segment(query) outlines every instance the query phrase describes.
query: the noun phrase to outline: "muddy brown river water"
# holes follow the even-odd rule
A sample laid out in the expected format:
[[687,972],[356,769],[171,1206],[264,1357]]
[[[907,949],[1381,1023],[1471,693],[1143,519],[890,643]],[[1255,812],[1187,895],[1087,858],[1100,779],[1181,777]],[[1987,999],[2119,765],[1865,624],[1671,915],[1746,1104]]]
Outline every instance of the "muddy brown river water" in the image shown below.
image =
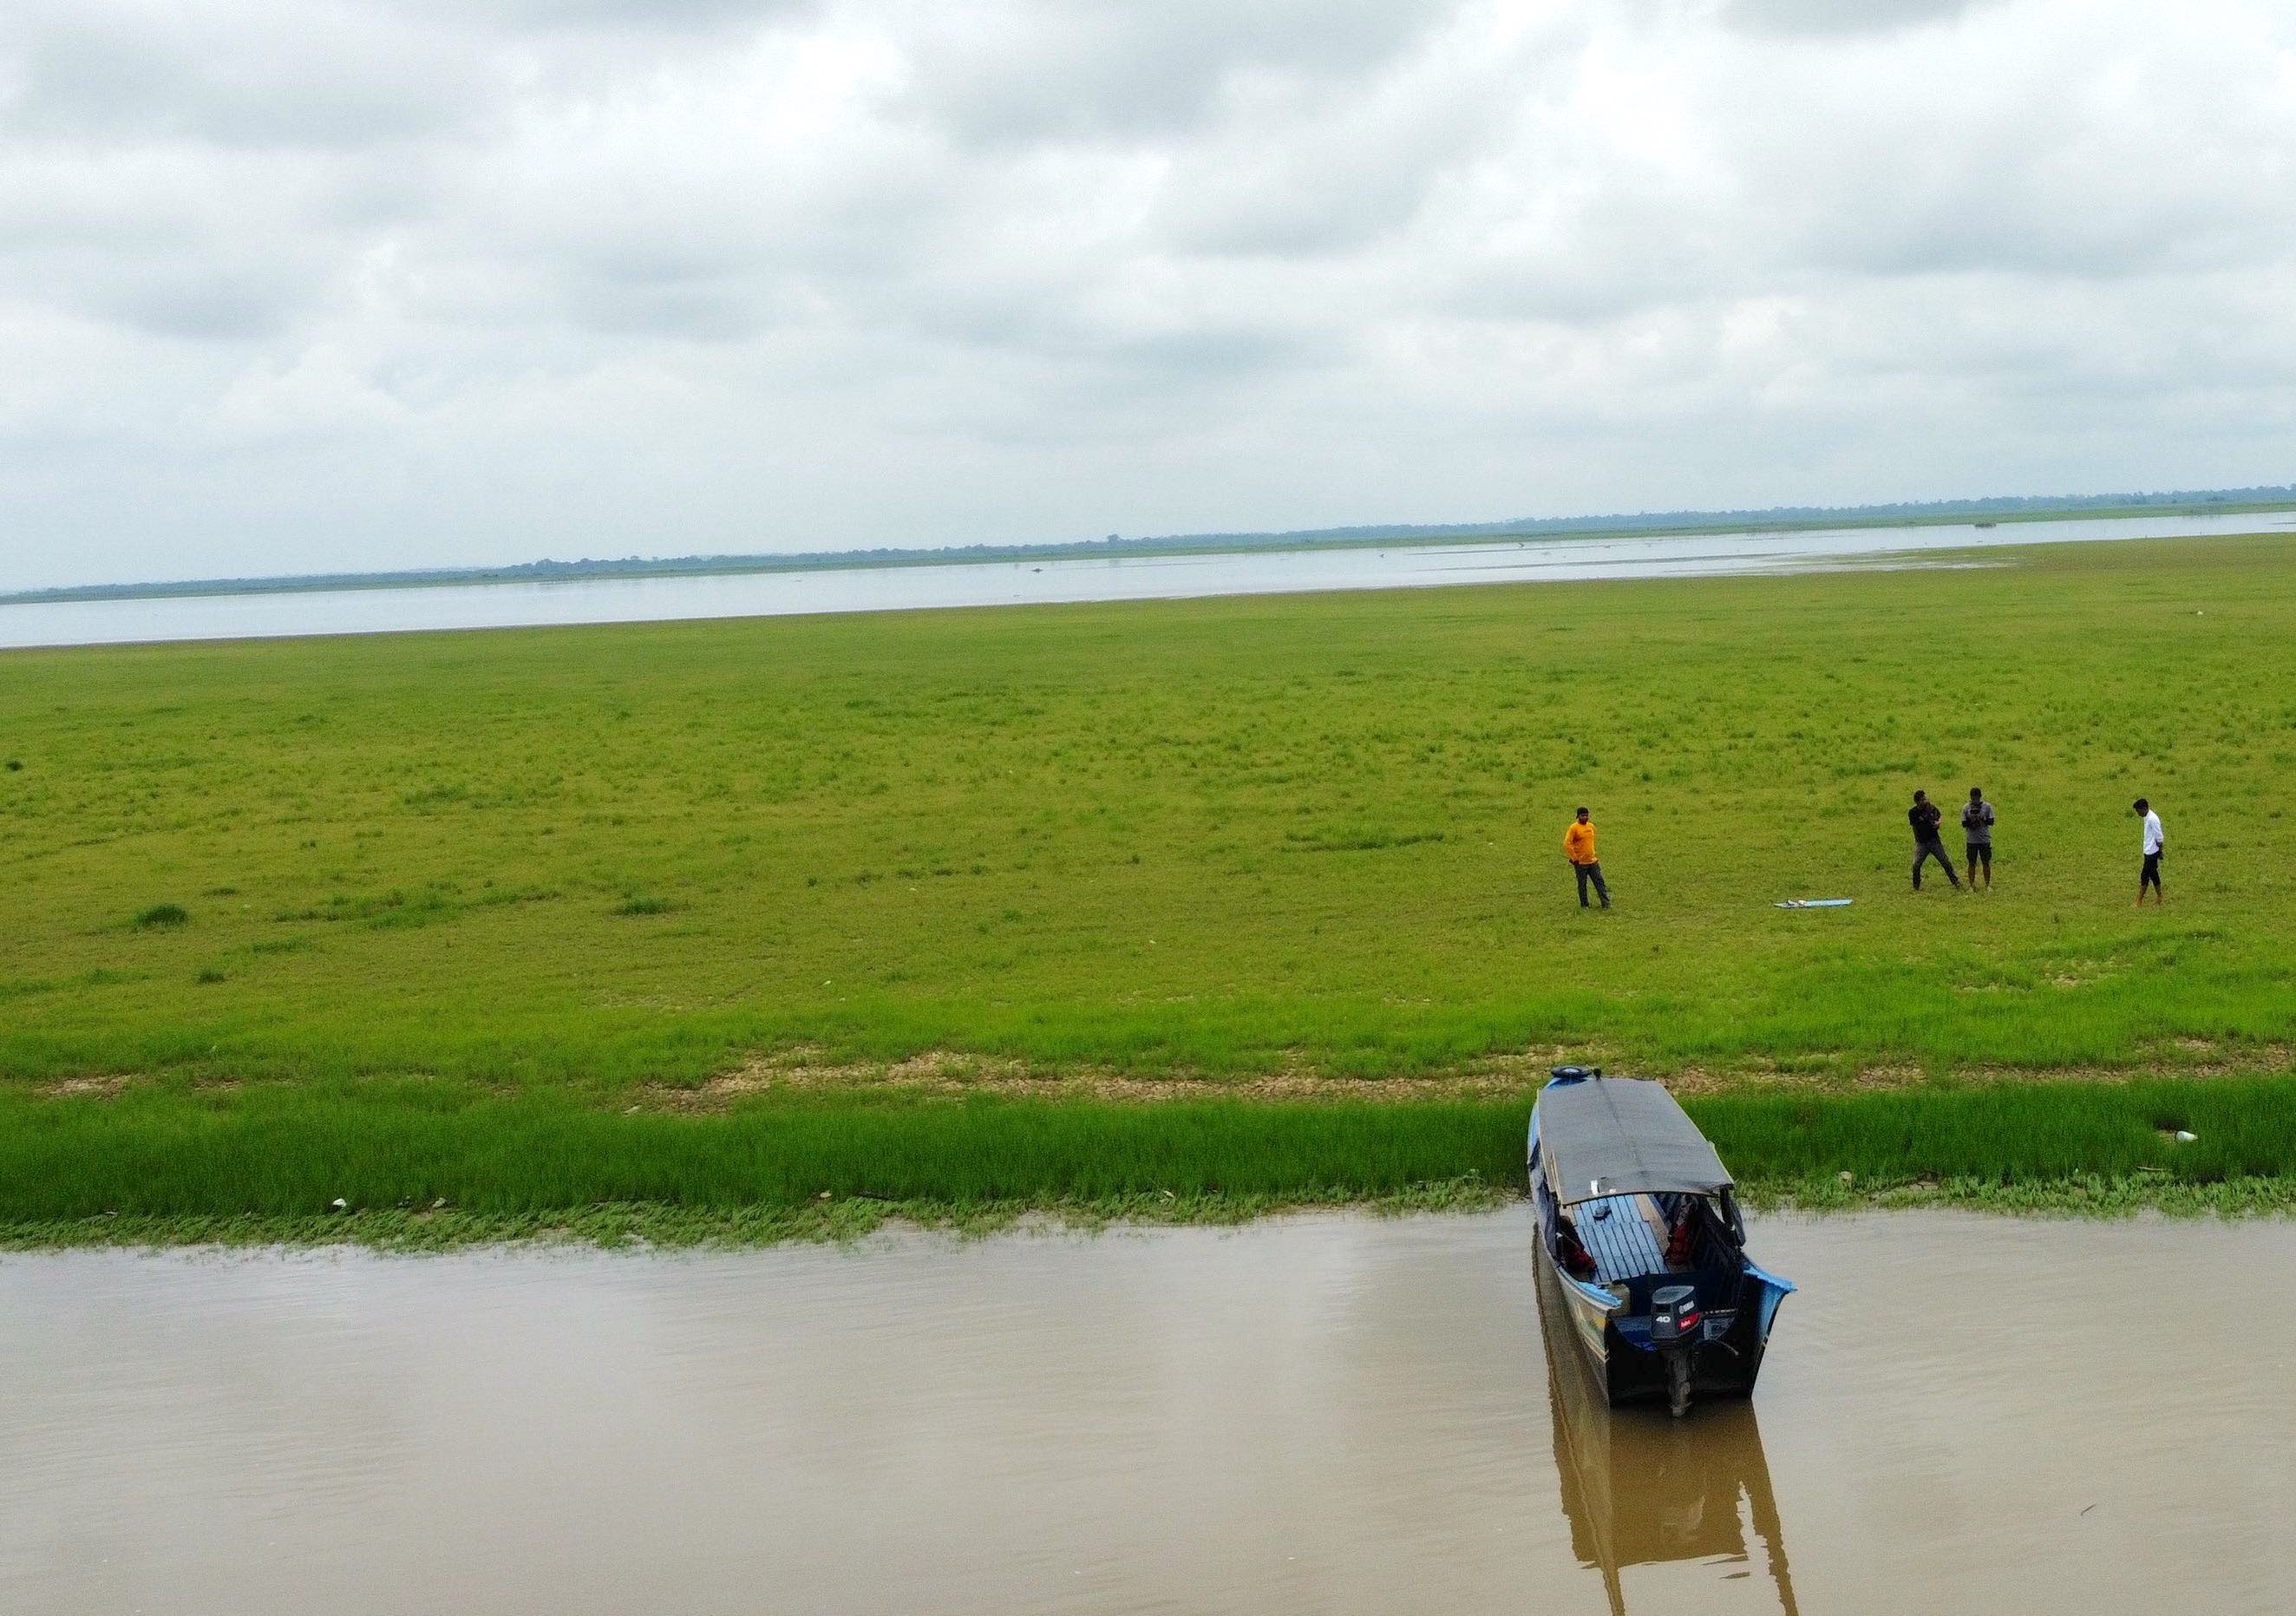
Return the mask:
[[2296,1223],[2066,1223],[1914,1214],[1756,1222],[1756,1255],[1797,1281],[1753,1403],[1700,1408],[1686,1423],[1596,1410],[1546,1365],[1524,1213],[1442,1218],[1302,1218],[1232,1232],[1191,1229],[960,1242],[900,1235],[864,1246],[679,1258],[521,1251],[439,1258],[71,1254],[0,1258],[0,1609],[11,1612],[2266,1612],[2296,1605]]

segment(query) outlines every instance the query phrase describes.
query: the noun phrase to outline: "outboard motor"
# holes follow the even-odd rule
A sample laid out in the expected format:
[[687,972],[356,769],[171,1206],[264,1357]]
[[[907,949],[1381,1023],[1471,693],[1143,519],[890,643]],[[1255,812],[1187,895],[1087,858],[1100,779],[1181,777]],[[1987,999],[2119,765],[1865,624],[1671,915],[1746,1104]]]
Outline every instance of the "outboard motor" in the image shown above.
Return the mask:
[[1702,1316],[1693,1285],[1675,1284],[1655,1288],[1652,1293],[1651,1340],[1665,1365],[1670,1414],[1680,1417],[1689,1408],[1693,1350],[1702,1334]]

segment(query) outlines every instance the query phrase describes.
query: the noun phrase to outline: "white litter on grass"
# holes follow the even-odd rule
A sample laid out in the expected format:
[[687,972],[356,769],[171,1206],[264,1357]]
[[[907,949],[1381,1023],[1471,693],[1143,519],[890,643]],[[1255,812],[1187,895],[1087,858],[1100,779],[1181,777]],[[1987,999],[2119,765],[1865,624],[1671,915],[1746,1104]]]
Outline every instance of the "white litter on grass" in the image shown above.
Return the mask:
[[1849,906],[1855,900],[1846,898],[1833,898],[1781,900],[1774,906],[1784,909],[1800,909]]
[[2193,1132],[2180,1129],[2176,1132],[2175,1136],[2177,1142],[2186,1144],[2196,1142],[2197,1135]]

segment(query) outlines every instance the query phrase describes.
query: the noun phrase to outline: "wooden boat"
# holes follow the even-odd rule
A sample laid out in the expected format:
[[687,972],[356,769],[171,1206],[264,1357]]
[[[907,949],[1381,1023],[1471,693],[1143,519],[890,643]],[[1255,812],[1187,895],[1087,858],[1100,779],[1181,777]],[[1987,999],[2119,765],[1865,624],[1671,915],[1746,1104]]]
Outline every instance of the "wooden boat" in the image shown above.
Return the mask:
[[1713,1147],[1660,1084],[1603,1077],[1600,1069],[1559,1067],[1541,1091],[1529,1126],[1528,1164],[1542,1262],[1556,1283],[1541,1288],[1542,1306],[1552,1299],[1610,1405],[1662,1399],[1679,1416],[1697,1396],[1746,1396],[1754,1388],[1778,1305],[1795,1287],[1754,1265],[1745,1255],[1743,1224],[1727,1174]]

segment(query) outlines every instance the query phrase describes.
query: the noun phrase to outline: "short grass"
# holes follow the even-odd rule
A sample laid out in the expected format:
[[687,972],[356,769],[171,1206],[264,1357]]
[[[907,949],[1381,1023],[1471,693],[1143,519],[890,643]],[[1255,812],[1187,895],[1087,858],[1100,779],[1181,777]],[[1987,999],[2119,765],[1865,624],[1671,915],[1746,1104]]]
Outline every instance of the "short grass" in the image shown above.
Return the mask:
[[[376,1217],[554,1219],[634,1204],[726,1217],[828,1190],[913,1207],[1262,1205],[1483,1183],[1512,1165],[1522,1107],[1051,1108],[777,1101],[712,1116],[661,1115],[664,1096],[760,1055],[866,1065],[940,1050],[1038,1072],[1372,1078],[1459,1071],[1528,1051],[1589,1055],[1630,1070],[1846,1088],[1877,1072],[1948,1085],[1800,1120],[1808,1095],[1722,1093],[1714,1119],[1749,1178],[1805,1199],[1868,1169],[2027,1196],[2046,1183],[2262,1185],[2296,1167],[2213,1120],[2197,1153],[2166,1157],[2134,1104],[2142,1084],[2012,1114],[1950,1097],[1955,1075],[2284,1070],[2296,1027],[2296,544],[2271,536],[1989,552],[1983,568],[0,653],[0,1219],[303,1218],[340,1194]],[[1906,797],[1919,783],[1949,805],[1976,781],[1999,807],[1996,892],[1906,891]],[[1558,849],[1570,808],[1594,806],[1618,909],[1582,914]],[[2137,793],[2168,820],[2169,908],[2134,912]],[[1920,1143],[1950,1120],[1972,1132],[1951,1151],[1830,1134],[1836,1115]],[[1782,913],[1792,896],[1852,896],[1849,910]]]
[[[0,654],[0,1079],[173,1071],[294,1079],[408,1072],[594,1087],[695,1079],[758,1051],[811,1044],[828,1059],[891,1060],[930,1048],[1129,1070],[1427,1072],[1526,1046],[1592,1047],[1646,1070],[2161,1065],[2288,1039],[2295,1028],[2296,545],[2263,537],[2035,548],[2003,569],[1581,585]],[[1906,797],[1919,783],[1949,804],[1976,781],[1999,805],[1997,890],[1984,899],[1906,891]],[[1618,910],[1581,915],[1558,849],[1570,808],[1595,807]],[[2167,913],[2132,910],[2136,793],[2159,803],[2171,833]],[[1786,896],[1854,896],[1852,910],[1790,914],[1769,906]]]

